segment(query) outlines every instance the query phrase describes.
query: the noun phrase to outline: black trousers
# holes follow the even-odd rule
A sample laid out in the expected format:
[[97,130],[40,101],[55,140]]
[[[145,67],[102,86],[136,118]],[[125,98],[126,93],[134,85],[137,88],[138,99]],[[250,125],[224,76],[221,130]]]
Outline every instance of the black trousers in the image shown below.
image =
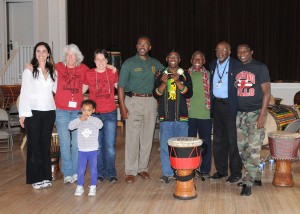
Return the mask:
[[237,143],[236,119],[235,115],[232,115],[229,104],[227,100],[214,100],[213,117],[213,154],[215,166],[217,172],[223,175],[228,175],[228,155],[229,157],[229,161],[230,175],[242,177],[242,162],[239,153]]
[[52,134],[54,124],[55,120],[55,109],[50,111],[32,111],[33,115],[32,117],[26,117],[25,121],[25,125],[27,136],[27,152],[26,175],[26,183],[31,184],[45,180],[52,180],[51,167],[50,150]]

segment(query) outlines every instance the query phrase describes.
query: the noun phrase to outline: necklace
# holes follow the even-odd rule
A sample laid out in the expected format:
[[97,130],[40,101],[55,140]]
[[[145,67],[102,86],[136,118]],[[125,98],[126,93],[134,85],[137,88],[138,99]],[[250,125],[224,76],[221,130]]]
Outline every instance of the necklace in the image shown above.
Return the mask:
[[[69,70],[68,66],[66,65],[68,64],[65,64],[66,74],[68,79],[68,83],[71,90],[72,101],[74,98],[74,94],[76,85],[77,73],[77,67],[76,65],[74,71],[73,68],[69,68],[73,70]],[[73,85],[72,83],[73,81]]]
[[[95,79],[96,85],[96,90],[99,91],[98,80],[98,73],[99,73],[101,72],[97,69],[99,68],[95,69],[96,73],[96,81]],[[106,79],[106,80],[108,84],[108,92],[110,95],[110,82],[108,76],[107,69],[105,69]]]

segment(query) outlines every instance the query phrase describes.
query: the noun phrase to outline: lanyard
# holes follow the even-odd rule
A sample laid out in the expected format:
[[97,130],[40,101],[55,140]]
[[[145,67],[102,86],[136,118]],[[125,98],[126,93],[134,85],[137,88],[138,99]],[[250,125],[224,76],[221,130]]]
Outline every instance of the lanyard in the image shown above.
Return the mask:
[[222,83],[222,79],[224,75],[225,71],[226,68],[229,61],[228,59],[226,63],[226,64],[223,70],[222,75],[220,73],[219,68],[217,63],[216,69],[217,67],[217,72],[219,79],[220,79],[218,83]]

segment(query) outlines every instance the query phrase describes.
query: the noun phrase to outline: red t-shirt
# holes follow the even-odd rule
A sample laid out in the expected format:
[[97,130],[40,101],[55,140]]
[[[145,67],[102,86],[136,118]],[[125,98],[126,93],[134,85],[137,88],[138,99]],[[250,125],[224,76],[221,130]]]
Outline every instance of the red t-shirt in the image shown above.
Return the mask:
[[[68,68],[64,63],[60,62],[56,64],[56,68],[58,77],[57,89],[55,97],[56,108],[58,109],[67,110],[79,110],[81,107],[81,102],[82,102],[84,98],[82,92],[82,88],[85,75],[85,74],[89,69],[86,65],[81,63],[80,65],[75,67],[76,68]],[[69,102],[73,101],[74,103],[69,104],[71,103]],[[72,100],[72,95],[73,95],[73,99]]]
[[102,113],[106,113],[114,111],[116,107],[114,96],[114,84],[118,82],[118,74],[116,70],[115,73],[112,69],[106,68],[106,71],[102,73],[96,72],[96,71],[95,67],[87,72],[86,73],[86,77],[84,81],[84,84],[89,85],[89,99],[94,100],[97,104],[96,108],[96,112]]

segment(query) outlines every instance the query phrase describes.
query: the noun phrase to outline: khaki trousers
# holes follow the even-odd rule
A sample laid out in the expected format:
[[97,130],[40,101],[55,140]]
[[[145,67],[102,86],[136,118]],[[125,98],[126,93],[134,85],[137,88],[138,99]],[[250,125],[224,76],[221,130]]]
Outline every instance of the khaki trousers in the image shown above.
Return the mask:
[[151,97],[141,97],[131,96],[133,97],[126,96],[125,100],[125,104],[128,110],[129,115],[126,121],[125,151],[125,175],[137,175],[137,173],[148,170],[148,164],[151,150],[152,146],[153,136],[157,114],[157,102],[155,98]]

